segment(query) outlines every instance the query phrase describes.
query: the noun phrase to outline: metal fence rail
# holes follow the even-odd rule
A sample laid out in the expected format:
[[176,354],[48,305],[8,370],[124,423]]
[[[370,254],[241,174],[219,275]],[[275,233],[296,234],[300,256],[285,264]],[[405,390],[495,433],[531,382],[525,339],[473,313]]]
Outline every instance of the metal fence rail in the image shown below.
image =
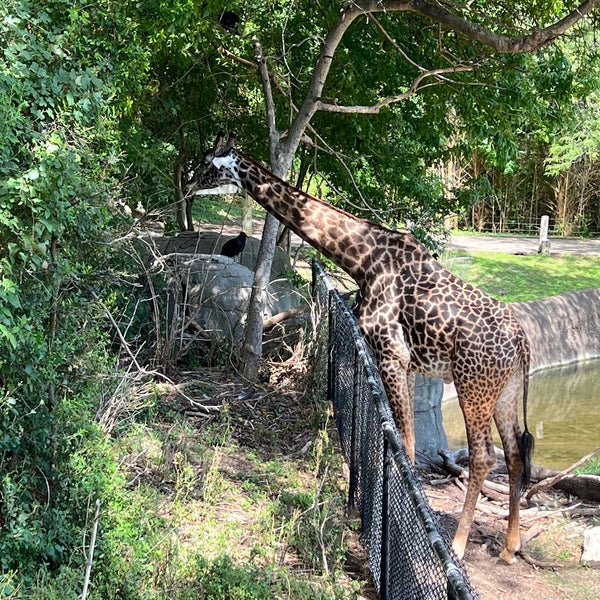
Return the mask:
[[321,345],[328,348],[328,396],[332,400],[343,453],[350,470],[349,503],[360,511],[362,525],[362,541],[367,552],[372,574],[382,600],[477,599],[478,595],[471,585],[463,565],[450,551],[447,537],[440,532],[435,515],[429,506],[410,460],[405,452],[377,371],[353,314],[332,285],[321,265],[316,260],[313,264],[313,285],[314,295],[321,312],[321,323],[329,326],[319,328],[320,336],[328,335]]

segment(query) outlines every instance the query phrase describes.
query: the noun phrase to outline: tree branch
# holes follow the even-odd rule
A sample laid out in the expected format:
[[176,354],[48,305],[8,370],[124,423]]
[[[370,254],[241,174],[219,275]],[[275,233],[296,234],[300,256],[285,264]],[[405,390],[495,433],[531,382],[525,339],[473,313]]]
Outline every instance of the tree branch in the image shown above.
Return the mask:
[[317,100],[316,105],[317,110],[321,110],[331,112],[357,114],[378,114],[382,108],[405,100],[419,91],[419,90],[434,84],[430,83],[422,86],[420,85],[427,77],[438,77],[445,74],[452,73],[473,71],[476,67],[467,65],[437,69],[421,73],[412,82],[407,91],[401,94],[387,97],[370,106],[345,106],[327,103]]
[[[589,0],[585,1],[563,18],[549,26],[532,32],[526,35],[515,37],[498,34],[480,25],[459,17],[443,7],[424,0],[412,0],[410,10],[419,13],[444,26],[479,42],[500,53],[524,53],[536,51],[551,43],[570,28],[593,11],[600,4],[600,0]],[[380,4],[406,4],[394,2]],[[391,6],[386,10],[394,10]],[[367,4],[372,4],[371,0]]]
[[264,57],[261,44],[257,36],[253,36],[252,40],[253,42],[255,58],[261,77],[265,102],[267,123],[269,133],[271,154],[271,159],[275,158],[277,146],[279,142],[279,136],[276,125],[275,105],[272,92],[271,81],[266,61]]
[[225,57],[230,59],[243,65],[253,70],[257,70],[257,64],[254,63],[232,52],[226,48],[222,47],[219,49]]
[[320,51],[306,96],[297,116],[289,130],[287,138],[282,142],[284,154],[288,149],[297,147],[308,124],[317,110],[323,107],[320,101],[334,55],[345,33],[357,17],[366,14],[411,11],[427,17],[443,26],[477,41],[501,53],[522,53],[531,52],[546,46],[592,12],[600,4],[600,0],[587,0],[567,15],[552,25],[523,36],[513,37],[496,33],[478,24],[469,21],[436,4],[422,0],[354,0],[346,9],[342,10],[337,20],[324,39]]

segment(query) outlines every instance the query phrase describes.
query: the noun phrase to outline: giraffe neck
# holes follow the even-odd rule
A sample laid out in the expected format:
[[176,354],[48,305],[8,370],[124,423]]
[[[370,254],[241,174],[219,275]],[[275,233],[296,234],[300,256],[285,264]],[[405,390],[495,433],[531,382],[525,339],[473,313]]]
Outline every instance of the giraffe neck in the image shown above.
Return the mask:
[[279,178],[258,163],[243,155],[237,171],[239,185],[246,191],[262,206],[296,234],[333,261],[360,283],[372,259],[372,241],[368,239],[382,229],[366,220],[358,218],[311,195],[304,192]]

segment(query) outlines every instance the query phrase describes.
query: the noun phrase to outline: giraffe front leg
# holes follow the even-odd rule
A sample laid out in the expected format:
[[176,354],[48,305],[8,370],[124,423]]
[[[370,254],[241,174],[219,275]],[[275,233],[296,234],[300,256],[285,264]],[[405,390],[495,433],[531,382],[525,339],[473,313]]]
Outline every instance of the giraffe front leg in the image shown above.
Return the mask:
[[410,351],[406,342],[403,331],[395,311],[390,311],[387,304],[382,308],[377,301],[364,299],[359,320],[360,327],[375,356],[379,372],[392,410],[395,423],[399,431],[406,451],[413,464],[415,457],[414,408],[414,374],[409,375],[408,370],[410,362]]
[[407,372],[403,362],[391,357],[378,361],[378,367],[391,406],[395,424],[399,432],[406,451],[411,461],[415,462],[414,403],[414,374]]

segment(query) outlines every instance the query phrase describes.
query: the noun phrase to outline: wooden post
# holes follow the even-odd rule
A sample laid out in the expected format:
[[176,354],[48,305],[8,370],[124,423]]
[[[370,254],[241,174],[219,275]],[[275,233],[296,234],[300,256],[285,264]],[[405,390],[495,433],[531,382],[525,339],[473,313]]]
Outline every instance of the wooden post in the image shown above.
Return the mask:
[[243,192],[242,195],[242,217],[241,230],[249,236],[253,236],[253,206],[254,200],[247,193]]
[[549,222],[549,215],[542,215],[540,223],[540,229],[539,242],[538,253],[550,254],[550,242],[548,238]]

